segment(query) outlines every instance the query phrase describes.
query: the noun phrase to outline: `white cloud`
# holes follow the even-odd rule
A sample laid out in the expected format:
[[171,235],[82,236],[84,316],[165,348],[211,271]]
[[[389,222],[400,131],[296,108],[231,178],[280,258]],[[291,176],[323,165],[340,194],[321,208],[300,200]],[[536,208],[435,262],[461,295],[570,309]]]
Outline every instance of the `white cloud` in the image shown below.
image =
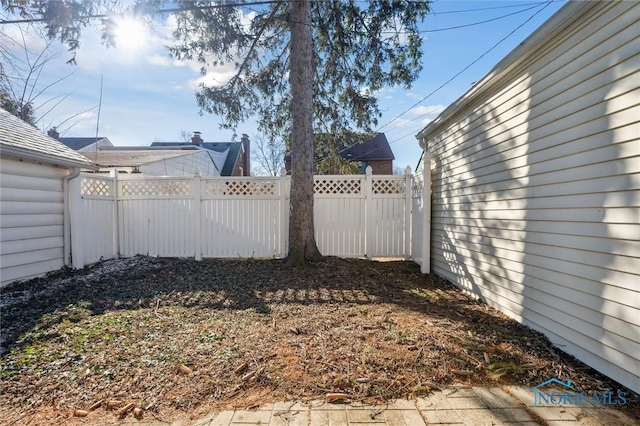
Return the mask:
[[174,65],[180,66],[184,64],[177,61],[172,60],[170,57],[157,54],[153,54],[146,58],[148,64],[156,66],[168,67]]
[[19,52],[23,54],[25,49],[36,55],[46,48],[47,44],[46,33],[37,26],[29,27],[28,29],[21,25],[17,24],[10,24],[3,28],[2,27],[3,42],[4,48],[15,52]]
[[73,136],[80,135],[78,136],[95,135],[97,120],[97,114],[92,111],[88,111],[76,115],[67,113],[57,117],[53,120],[52,124],[58,126],[58,129],[63,136]]
[[393,124],[394,127],[406,128],[407,127],[414,127],[418,126],[423,127],[430,123],[433,119],[432,118],[412,119],[407,119],[399,118],[394,121]]
[[419,106],[411,109],[408,114],[415,116],[427,116],[425,115],[434,116],[440,114],[447,107],[444,105],[430,105],[428,106]]
[[189,80],[188,85],[191,89],[197,89],[202,84],[208,87],[220,87],[227,83],[236,73],[235,65],[230,64],[229,65],[212,68],[208,70],[206,75],[202,75],[197,78]]

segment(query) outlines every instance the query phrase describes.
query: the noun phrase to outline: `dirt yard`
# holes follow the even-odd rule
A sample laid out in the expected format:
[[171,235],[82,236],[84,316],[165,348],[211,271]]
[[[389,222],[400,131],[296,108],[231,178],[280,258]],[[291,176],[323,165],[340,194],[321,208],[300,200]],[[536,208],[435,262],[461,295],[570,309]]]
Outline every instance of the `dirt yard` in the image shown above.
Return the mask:
[[420,274],[418,266],[409,262],[377,262],[331,258],[304,268],[288,269],[278,260],[221,260],[201,261],[137,257],[118,261],[108,261],[78,272],[65,271],[3,289],[0,298],[1,319],[0,414],[3,424],[87,424],[131,416],[161,420],[192,419],[220,409],[256,407],[265,402],[322,399],[329,393],[346,393],[350,400],[377,403],[396,398],[411,398],[453,383],[475,385],[518,384],[534,386],[552,377],[571,380],[577,390],[623,390],[631,396],[625,411],[639,418],[639,397],[556,349],[545,337],[511,320],[486,305],[469,298],[443,279]]

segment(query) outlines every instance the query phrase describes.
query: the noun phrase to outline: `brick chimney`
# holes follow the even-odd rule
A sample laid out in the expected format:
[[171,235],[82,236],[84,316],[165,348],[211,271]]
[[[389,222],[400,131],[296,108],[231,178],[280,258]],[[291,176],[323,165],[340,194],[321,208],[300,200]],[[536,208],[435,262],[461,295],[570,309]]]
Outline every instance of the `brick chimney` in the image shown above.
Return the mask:
[[55,126],[47,131],[47,135],[53,138],[58,139],[60,135]]
[[242,159],[244,175],[247,176],[251,176],[250,161],[250,141],[248,135],[243,134],[241,138],[242,145],[243,149],[243,159]]
[[192,144],[201,146],[204,141],[203,140],[201,137],[201,132],[199,131],[194,131],[193,134],[192,139],[191,137]]

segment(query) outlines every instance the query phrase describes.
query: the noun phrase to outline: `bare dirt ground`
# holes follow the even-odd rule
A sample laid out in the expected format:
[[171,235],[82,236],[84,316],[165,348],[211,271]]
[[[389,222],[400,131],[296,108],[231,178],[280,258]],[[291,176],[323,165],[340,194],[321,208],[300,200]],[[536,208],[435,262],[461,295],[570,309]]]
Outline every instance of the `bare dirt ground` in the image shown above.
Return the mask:
[[195,419],[215,410],[255,407],[263,403],[290,400],[306,401],[324,398],[327,393],[346,393],[350,400],[377,403],[397,398],[411,398],[453,383],[476,385],[518,384],[534,386],[552,377],[570,379],[578,391],[626,391],[629,403],[621,409],[640,419],[640,400],[638,396],[553,347],[547,338],[468,297],[439,277],[421,275],[418,266],[409,262],[377,262],[331,258],[303,268],[288,269],[278,260],[219,260],[201,261],[137,257],[104,262],[82,271],[64,271],[2,289],[0,300],[2,326],[0,372],[0,416],[2,424],[85,424],[136,415],[141,418],[162,420]]

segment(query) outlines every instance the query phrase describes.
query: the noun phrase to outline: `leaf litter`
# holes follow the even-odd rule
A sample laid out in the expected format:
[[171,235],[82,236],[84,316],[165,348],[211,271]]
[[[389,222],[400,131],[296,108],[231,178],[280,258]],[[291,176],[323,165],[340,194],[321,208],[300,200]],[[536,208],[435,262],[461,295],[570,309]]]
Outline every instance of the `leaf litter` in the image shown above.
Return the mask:
[[65,270],[4,288],[0,297],[2,327],[0,339],[0,416],[6,424],[90,424],[131,417],[162,420],[195,419],[216,410],[253,408],[275,401],[347,400],[378,404],[397,398],[414,398],[455,383],[478,386],[521,385],[534,386],[550,378],[570,379],[578,391],[608,390],[628,392],[629,404],[623,408],[638,418],[638,396],[554,347],[547,338],[466,295],[438,276],[421,274],[416,264],[402,261],[388,262],[333,258],[301,268],[287,268],[281,261],[256,259],[212,260],[168,259],[137,256],[132,258],[106,261],[80,271]]

